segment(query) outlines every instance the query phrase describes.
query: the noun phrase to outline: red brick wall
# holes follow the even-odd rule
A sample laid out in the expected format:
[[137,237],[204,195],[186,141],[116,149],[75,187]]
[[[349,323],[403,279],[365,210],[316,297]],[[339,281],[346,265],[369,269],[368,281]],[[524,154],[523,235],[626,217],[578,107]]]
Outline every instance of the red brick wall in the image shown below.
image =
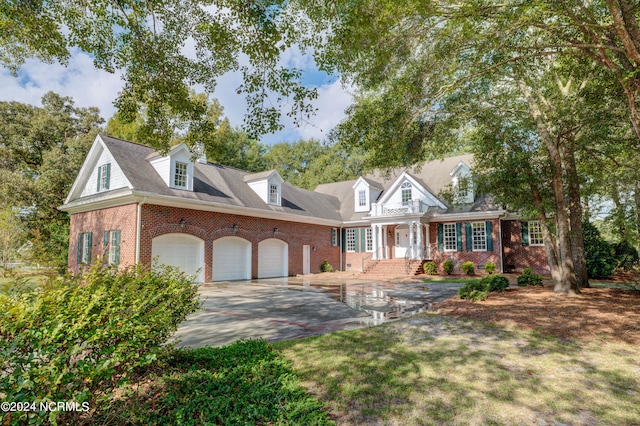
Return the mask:
[[504,267],[506,271],[520,272],[527,267],[531,267],[537,273],[549,274],[549,267],[544,246],[523,246],[522,241],[522,227],[520,221],[512,220],[507,220],[502,222],[503,235],[502,240],[504,256],[503,257]]
[[[303,245],[311,245],[310,273],[319,273],[322,261],[326,260],[337,269],[339,265],[340,247],[331,245],[331,227],[325,226],[243,216],[145,204],[142,209],[142,226],[140,262],[148,265],[151,261],[152,238],[169,233],[187,233],[205,240],[204,267],[204,280],[210,282],[212,275],[212,263],[213,241],[221,237],[232,236],[244,238],[252,243],[252,277],[258,277],[258,243],[264,239],[277,238],[289,244],[288,262],[289,266],[289,275],[303,274]],[[180,219],[186,219],[184,229],[179,225]],[[238,225],[238,231],[233,233],[233,224]],[[274,235],[274,228],[278,228],[278,233]]]
[[70,270],[78,273],[77,254],[78,233],[92,232],[92,247],[91,256],[92,260],[101,259],[105,251],[103,234],[105,230],[121,230],[120,255],[120,263],[122,267],[135,264],[136,229],[137,213],[137,203],[122,206],[76,214],[71,215],[70,222],[70,230],[69,253],[68,261]]
[[[438,252],[438,238],[437,227],[438,223],[429,223],[430,249],[430,260],[435,261],[439,273],[443,273],[442,264],[445,260],[450,259],[454,261],[454,273],[462,273],[461,266],[463,262],[470,261],[474,263],[476,271],[488,261],[494,262],[498,271],[500,268],[500,229],[498,219],[492,220],[493,247],[493,251],[466,251],[466,235],[464,221],[462,227],[462,247],[463,251],[457,252]],[[440,222],[443,223],[457,223],[455,222]]]

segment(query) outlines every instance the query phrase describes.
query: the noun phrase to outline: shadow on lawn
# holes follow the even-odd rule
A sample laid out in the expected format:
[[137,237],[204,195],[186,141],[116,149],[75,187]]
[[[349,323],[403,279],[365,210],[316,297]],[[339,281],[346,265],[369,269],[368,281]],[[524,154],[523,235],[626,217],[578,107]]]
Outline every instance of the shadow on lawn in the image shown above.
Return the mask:
[[[542,421],[576,424],[604,423],[609,424],[640,424],[640,373],[637,362],[630,355],[611,352],[593,354],[593,350],[578,343],[552,338],[537,333],[513,334],[502,329],[464,323],[435,336],[416,326],[399,326],[395,323],[385,326],[344,332],[275,344],[294,362],[295,369],[314,394],[331,406],[333,418],[340,424],[378,423],[429,424],[469,423],[474,424],[521,424]],[[446,324],[449,320],[439,317]]]

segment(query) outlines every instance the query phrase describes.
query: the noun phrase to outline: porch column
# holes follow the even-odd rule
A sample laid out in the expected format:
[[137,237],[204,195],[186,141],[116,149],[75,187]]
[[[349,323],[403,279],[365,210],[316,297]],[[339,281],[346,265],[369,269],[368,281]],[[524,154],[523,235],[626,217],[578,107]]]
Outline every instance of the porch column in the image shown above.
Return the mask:
[[383,254],[382,259],[388,259],[387,247],[388,243],[388,238],[387,234],[388,230],[386,225],[382,227],[382,237],[383,245],[382,250],[383,248]]
[[417,224],[417,245],[418,247],[417,258],[421,260],[423,259],[423,252],[424,254],[423,246],[424,248],[423,241],[423,224],[419,221]]
[[414,231],[415,223],[416,222],[412,221],[409,224],[409,238],[410,242],[409,247],[409,257],[410,259],[414,259],[416,254],[416,252],[414,244]]
[[425,224],[426,230],[426,242],[425,246],[426,248],[425,253],[425,257],[426,259],[430,259],[431,258],[430,253],[430,223],[426,223],[428,224]]
[[378,225],[373,224],[371,225],[372,229],[372,236],[373,252],[372,259],[376,260],[377,259],[378,245]]

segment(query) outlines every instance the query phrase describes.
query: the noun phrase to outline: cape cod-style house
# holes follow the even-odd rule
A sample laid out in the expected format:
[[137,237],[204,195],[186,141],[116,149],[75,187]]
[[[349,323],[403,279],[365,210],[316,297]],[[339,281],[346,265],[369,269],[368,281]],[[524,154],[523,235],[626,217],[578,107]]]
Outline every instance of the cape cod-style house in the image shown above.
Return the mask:
[[[411,169],[362,176],[355,180],[319,185],[313,192],[290,185],[274,170],[252,173],[208,162],[204,156],[196,158],[186,145],[180,143],[163,156],[150,147],[103,135],[98,135],[61,210],[71,213],[69,267],[77,272],[85,265],[97,260],[122,267],[140,263],[145,265],[162,264],[177,266],[200,282],[276,277],[319,272],[321,263],[325,260],[337,269],[373,273],[409,273],[416,270],[424,260],[433,260],[440,268],[443,260],[452,259],[459,268],[463,261],[473,261],[477,268],[492,260],[501,271],[529,268],[546,273],[547,265],[540,228],[537,222],[524,222],[493,203],[490,196],[475,193],[471,172],[473,156],[462,155],[425,163]],[[441,195],[445,190],[456,195],[456,205],[447,203]]]

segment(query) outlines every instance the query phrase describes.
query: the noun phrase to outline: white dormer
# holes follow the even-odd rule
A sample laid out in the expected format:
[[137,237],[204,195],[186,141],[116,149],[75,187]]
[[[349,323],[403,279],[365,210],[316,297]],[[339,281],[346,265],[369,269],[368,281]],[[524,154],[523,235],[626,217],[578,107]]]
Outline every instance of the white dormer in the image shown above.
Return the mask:
[[458,203],[467,204],[473,203],[475,199],[474,187],[472,179],[472,175],[470,167],[464,162],[460,161],[450,173],[452,180],[452,187],[454,191],[455,198]]
[[355,182],[352,188],[354,189],[354,212],[369,212],[371,209],[371,203],[375,202],[382,191],[382,187],[376,182],[371,181],[361,177]]
[[186,144],[182,143],[171,149],[167,155],[151,159],[150,163],[168,186],[172,188],[192,191],[193,187],[194,165],[192,159],[192,155]]
[[442,208],[447,208],[444,204],[426,188],[424,184],[413,176],[405,171],[398,176],[394,182],[385,192],[376,203],[372,203],[372,209],[371,216],[399,215],[404,214],[422,214],[426,212],[429,206],[436,206]]
[[276,170],[268,170],[270,171],[246,175],[243,179],[255,193],[267,204],[277,206],[281,206],[282,192],[282,185],[284,180]]

